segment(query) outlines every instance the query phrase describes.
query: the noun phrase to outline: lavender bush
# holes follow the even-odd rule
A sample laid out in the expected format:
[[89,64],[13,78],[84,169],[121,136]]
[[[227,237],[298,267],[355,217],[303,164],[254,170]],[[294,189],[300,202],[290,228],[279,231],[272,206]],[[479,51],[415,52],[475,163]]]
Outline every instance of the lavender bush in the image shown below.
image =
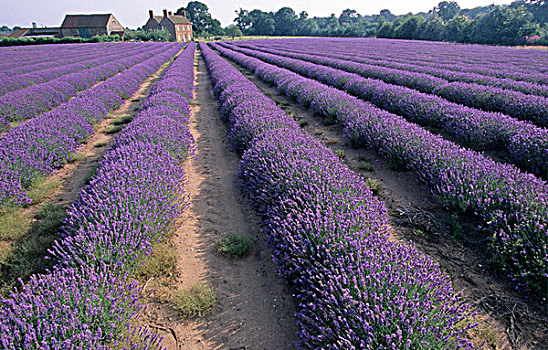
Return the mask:
[[30,203],[25,192],[37,178],[47,176],[67,162],[79,145],[93,134],[93,124],[101,121],[109,111],[114,109],[122,103],[124,98],[131,96],[139,88],[140,84],[178,51],[182,48],[174,45],[169,50],[150,58],[82,93],[67,103],[62,105],[54,110],[44,114],[8,131],[0,136],[0,207],[11,203],[18,204]]
[[[275,260],[280,266],[280,273],[295,285],[298,305],[296,316],[299,329],[299,348],[330,349],[464,349],[473,347],[462,335],[473,325],[468,324],[469,309],[454,293],[449,279],[430,258],[423,256],[414,248],[389,241],[386,211],[384,204],[376,199],[361,178],[347,168],[333,152],[306,134],[240,73],[201,42],[201,48],[221,110],[230,124],[232,138],[243,152],[240,174],[244,191],[263,218]],[[242,138],[233,132],[236,127],[245,131]]]
[[425,74],[387,68],[344,60],[308,54],[300,54],[266,48],[261,48],[262,51],[275,54],[279,56],[290,57],[343,70],[347,72],[355,73],[367,78],[378,79],[388,83],[405,86],[423,92],[435,94],[461,104],[486,110],[502,112],[511,116],[530,121],[540,126],[548,126],[548,98],[543,96],[528,95],[520,92],[474,84],[459,82],[450,83],[443,79]]
[[[140,349],[159,348],[161,340],[146,328],[135,328],[133,322],[142,306],[139,301],[141,289],[129,276],[151,250],[151,246],[171,225],[188,203],[183,186],[186,182],[181,162],[193,153],[194,142],[188,128],[188,117],[171,106],[159,102],[154,105],[149,103],[123,131],[98,167],[98,172],[69,209],[61,235],[62,239],[56,243],[51,252],[57,263],[51,274],[33,276],[30,281],[1,301],[0,322],[0,343],[3,347],[19,349],[28,348],[71,348],[94,349],[127,348]],[[194,44],[190,43],[183,53],[169,67],[162,80],[171,79],[165,91],[156,90],[152,99],[164,93],[175,90],[176,85],[184,86],[183,90],[190,91],[194,81],[193,72]]]
[[284,69],[268,64],[257,59],[224,49],[215,44],[210,44],[232,59],[253,70],[256,75],[274,84],[288,96],[299,96],[300,101],[318,114],[335,118],[344,125],[346,135],[354,144],[375,149],[383,156],[414,171],[439,199],[441,203],[459,212],[465,212],[478,216],[493,235],[492,246],[505,271],[522,286],[528,286],[539,294],[547,288],[548,276],[545,271],[548,265],[547,243],[548,231],[548,184],[532,175],[522,173],[514,166],[497,163],[476,152],[465,149],[397,116],[381,110],[341,91],[321,84]]
[[0,96],[0,115],[11,121],[19,121],[29,119],[48,111],[57,106],[67,101],[77,93],[86,89],[98,82],[116,74],[145,60],[160,54],[174,48],[174,44],[160,44],[152,46],[145,46],[146,51],[139,50],[135,55],[124,55],[123,59],[113,61],[107,57],[102,65],[93,68],[59,77],[50,81],[34,85]]
[[[279,66],[290,69],[305,76],[318,80],[325,84],[344,90],[353,95],[369,101],[381,108],[403,116],[409,120],[418,124],[440,128],[446,133],[454,137],[463,144],[477,150],[493,149],[506,151],[508,161],[526,170],[543,177],[547,176],[548,170],[548,130],[534,125],[529,122],[517,120],[511,117],[496,113],[486,112],[449,102],[439,97],[419,92],[409,88],[385,83],[379,80],[364,78],[358,75],[336,69],[298,60],[255,51],[248,50],[222,44],[223,46]],[[226,50],[220,49],[223,54],[230,55]]]

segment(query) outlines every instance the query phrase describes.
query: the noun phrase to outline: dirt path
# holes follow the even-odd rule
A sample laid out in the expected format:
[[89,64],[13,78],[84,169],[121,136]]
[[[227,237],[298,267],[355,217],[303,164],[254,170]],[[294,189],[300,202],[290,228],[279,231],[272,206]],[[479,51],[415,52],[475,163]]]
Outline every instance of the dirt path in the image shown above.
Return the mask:
[[[376,194],[387,206],[395,239],[417,245],[418,249],[436,260],[448,273],[452,279],[455,290],[463,291],[465,299],[478,311],[477,319],[482,321],[474,336],[487,341],[483,349],[548,349],[548,317],[545,310],[539,304],[529,300],[513,290],[513,285],[489,265],[484,234],[476,231],[477,223],[470,218],[454,217],[440,206],[430,192],[411,172],[396,170],[373,151],[364,149],[355,149],[349,146],[340,125],[326,125],[324,119],[315,115],[258,78],[250,74],[248,70],[228,60],[235,67],[240,70],[266,94],[275,100],[281,108],[294,115],[297,120],[305,121],[304,130],[322,141],[331,149],[344,151],[345,156],[344,160],[352,170],[380,187]],[[463,239],[456,239],[453,234],[455,230],[462,230]],[[363,162],[367,162],[372,166],[372,170],[363,170]]]
[[[270,250],[265,243],[265,237],[256,224],[259,220],[248,206],[237,187],[238,156],[231,151],[227,139],[227,129],[218,116],[218,106],[214,98],[204,62],[200,59],[197,69],[195,93],[200,105],[192,107],[191,131],[196,139],[197,152],[194,159],[189,161],[186,168],[191,196],[191,205],[184,216],[182,225],[173,236],[172,241],[177,250],[177,281],[173,288],[187,288],[199,281],[207,281],[216,291],[217,301],[213,309],[202,317],[188,321],[181,319],[177,311],[165,303],[149,303],[148,317],[156,323],[156,327],[164,337],[163,345],[170,349],[213,349],[280,350],[293,348],[292,342],[296,340],[296,331],[293,300],[282,280],[276,276]],[[237,232],[248,236],[252,242],[251,256],[241,260],[230,260],[216,253],[215,244],[225,232]]]
[[[46,198],[38,203],[21,210],[21,217],[30,218],[31,223],[28,232],[21,232],[19,236],[12,240],[0,241],[0,254],[6,257],[6,266],[0,272],[0,277],[8,286],[14,284],[19,277],[25,280],[33,273],[40,272],[49,267],[49,264],[43,262],[44,257],[54,240],[58,238],[57,233],[61,219],[69,205],[75,200],[88,179],[93,170],[110,147],[114,139],[118,133],[107,134],[103,132],[113,119],[119,116],[126,115],[135,116],[144,99],[150,92],[151,88],[169,65],[170,61],[165,64],[153,75],[142,83],[138,91],[120,107],[112,112],[99,124],[95,125],[95,134],[74,152],[86,156],[83,160],[67,164],[47,178],[44,187],[50,184],[54,190],[47,194]],[[55,211],[44,218],[39,215],[42,209],[49,205],[55,207]],[[47,232],[35,229],[41,225],[41,221],[48,221],[49,228]],[[102,143],[102,147],[96,147],[97,143]],[[43,237],[33,237],[37,234]]]

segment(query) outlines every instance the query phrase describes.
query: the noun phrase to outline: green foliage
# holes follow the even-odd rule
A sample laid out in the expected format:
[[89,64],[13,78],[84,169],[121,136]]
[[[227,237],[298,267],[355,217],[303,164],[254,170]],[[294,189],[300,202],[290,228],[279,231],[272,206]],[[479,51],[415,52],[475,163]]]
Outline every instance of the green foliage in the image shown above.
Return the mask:
[[461,9],[455,1],[442,1],[428,13],[410,14],[399,16],[394,15],[388,10],[382,10],[379,15],[363,16],[351,9],[345,9],[338,17],[334,14],[328,17],[309,17],[307,12],[303,11],[297,15],[290,7],[284,7],[275,12],[267,12],[256,9],[250,11],[242,9],[237,10],[234,22],[244,35],[266,36],[270,35],[289,36],[329,36],[352,37],[370,37],[426,40],[503,45],[521,45],[525,44],[544,45],[548,44],[548,2],[539,0],[528,1],[518,0],[509,5],[500,6],[492,5],[470,9]]
[[230,25],[223,31],[225,31],[225,35],[230,36],[231,36],[233,40],[236,37],[241,37],[243,34],[239,27],[235,25]]
[[58,181],[45,181],[44,178],[37,178],[33,183],[27,192],[27,197],[31,200],[32,204],[37,204],[42,202],[48,198],[53,195],[53,194],[62,184]]
[[123,125],[128,123],[132,121],[134,117],[129,115],[123,115],[125,116],[120,116],[114,119],[111,123],[111,124],[116,125]]
[[86,43],[109,42],[120,41],[120,37],[117,35],[106,35],[102,36],[95,36],[90,38],[70,37],[61,38],[49,37],[38,37],[6,38],[0,39],[0,46],[14,46],[31,45],[54,44]]
[[107,126],[103,132],[103,133],[108,135],[109,134],[114,134],[122,130],[123,129],[123,125],[114,125],[110,124],[112,125]]
[[172,299],[173,303],[185,318],[191,318],[203,315],[207,310],[211,309],[216,300],[216,296],[214,290],[206,284],[202,283],[198,283],[189,289],[178,290]]
[[[19,278],[26,280],[31,274],[43,272],[46,268],[51,268],[52,260],[45,260],[44,257],[55,240],[59,237],[58,233],[65,215],[65,209],[61,206],[48,203],[39,209],[33,220],[32,215],[27,212],[18,211],[16,215],[18,222],[16,226],[12,226],[13,229],[17,228],[17,231],[8,238],[17,240],[10,250],[0,258],[0,294],[4,294],[13,288],[18,282]],[[1,221],[0,228],[4,229],[4,225],[5,221]]]
[[161,277],[171,273],[175,267],[177,260],[177,253],[176,248],[165,242],[158,242],[153,247],[153,253],[148,256],[147,257],[142,265],[137,269],[136,275],[140,281],[146,281],[151,278]]
[[433,13],[434,13],[444,20],[449,20],[453,18],[460,13],[460,6],[454,1],[442,1],[433,9]]
[[361,161],[358,165],[358,167],[360,170],[367,171],[372,171],[374,170],[373,165],[369,162],[365,161]]
[[[183,11],[187,11],[186,12],[187,17],[192,24],[193,33],[197,33],[197,36],[203,37],[207,37],[207,38],[211,35],[223,35],[224,33],[219,21],[213,18],[209,12],[209,9],[207,5],[201,2],[197,1],[190,1],[186,7],[179,8],[176,12],[177,15],[183,15]],[[207,36],[203,35],[207,33]]]
[[72,157],[71,158],[68,162],[70,163],[74,163],[84,161],[86,159],[86,155],[82,153],[73,153]]
[[338,149],[340,150],[334,150],[334,154],[340,158],[341,159],[345,159],[346,157],[346,156],[345,152],[346,151]]
[[251,244],[249,238],[243,235],[236,233],[227,233],[222,239],[217,242],[217,251],[221,254],[233,258],[242,258],[248,255],[250,250]]
[[155,29],[154,30],[144,31],[145,30],[128,31],[125,36],[126,41],[142,41],[149,42],[147,41],[160,42],[167,42],[173,40],[171,33],[166,29],[159,30]]

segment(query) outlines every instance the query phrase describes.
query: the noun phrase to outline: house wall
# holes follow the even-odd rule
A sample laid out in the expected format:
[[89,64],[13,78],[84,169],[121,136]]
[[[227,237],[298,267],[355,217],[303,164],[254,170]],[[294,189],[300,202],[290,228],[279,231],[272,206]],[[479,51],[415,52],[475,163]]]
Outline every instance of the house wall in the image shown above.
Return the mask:
[[109,19],[107,26],[107,29],[109,36],[111,32],[115,31],[117,32],[124,31],[124,28],[113,15]]
[[108,35],[109,33],[106,28],[100,27],[82,27],[78,28],[61,28],[61,37],[78,37],[89,38],[96,35]]
[[161,30],[161,27],[159,23],[153,18],[149,18],[149,19],[145,25],[144,27],[146,31],[153,30]]
[[175,28],[175,26],[169,19],[165,18],[160,22],[160,24],[162,28],[168,30],[171,34],[173,42],[174,41],[178,41],[177,38]]

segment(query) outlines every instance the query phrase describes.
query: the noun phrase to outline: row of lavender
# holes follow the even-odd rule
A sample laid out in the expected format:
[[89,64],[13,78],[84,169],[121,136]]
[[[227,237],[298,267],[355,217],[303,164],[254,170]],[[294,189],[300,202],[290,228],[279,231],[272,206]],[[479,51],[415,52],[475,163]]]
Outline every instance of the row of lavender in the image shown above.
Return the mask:
[[63,76],[41,84],[33,85],[23,89],[11,92],[0,97],[0,116],[11,122],[29,119],[46,112],[59,105],[67,101],[79,92],[89,88],[98,82],[114,75],[144,60],[166,51],[174,47],[174,44],[161,44],[149,45],[143,46],[144,52],[141,50],[135,50],[134,55],[124,56],[120,59],[113,61],[111,57],[106,57],[101,60],[103,64],[97,67],[77,72]]
[[[539,83],[544,85],[548,84],[548,69],[546,53],[541,50],[534,50],[518,49],[511,47],[499,47],[480,45],[467,45],[447,43],[381,39],[341,39],[320,39],[324,42],[329,41],[330,46],[344,52],[348,51],[360,56],[381,61],[391,61],[404,63],[415,62],[419,65],[439,68],[454,71],[471,72],[489,76]],[[317,42],[307,41],[306,45],[312,48]]]
[[105,47],[102,50],[82,48],[83,52],[76,57],[71,56],[67,58],[60,57],[55,61],[51,62],[48,67],[27,73],[4,77],[0,82],[0,96],[6,93],[24,88],[33,85],[46,82],[65,75],[81,71],[99,66],[121,57],[130,56],[143,51],[144,45],[134,44],[130,44],[122,46],[118,45],[111,48]]
[[[528,94],[543,96],[548,96],[548,87],[544,84],[535,83],[502,77],[496,77],[479,74],[474,71],[457,71],[449,69],[450,67],[429,66],[423,63],[418,63],[411,58],[407,61],[400,62],[388,59],[382,60],[370,58],[367,51],[350,46],[341,51],[341,45],[344,43],[339,43],[320,41],[315,41],[309,45],[307,39],[291,42],[289,47],[282,41],[274,43],[270,41],[268,43],[260,42],[254,43],[256,47],[268,47],[296,53],[303,53],[347,60],[365,64],[419,73],[425,73],[427,80],[431,76],[443,79],[439,80],[434,79],[429,83],[443,84],[448,81],[453,82],[453,81],[479,84],[513,90]],[[302,47],[306,45],[306,50]]]
[[130,276],[150,252],[152,244],[160,239],[187,206],[187,195],[184,188],[186,180],[182,162],[193,153],[194,143],[188,127],[189,101],[192,97],[194,45],[192,42],[167,70],[137,116],[116,139],[114,144],[100,164],[97,173],[68,211],[62,238],[50,253],[59,262],[51,273],[33,276],[29,283],[12,292],[9,298],[1,300],[0,319],[0,347],[7,349],[68,349],[157,348],[161,340],[143,328],[135,328],[134,321],[142,307],[139,294],[142,290]]
[[103,51],[107,48],[115,49],[120,45],[126,45],[121,43],[99,43],[91,45],[71,44],[62,44],[9,47],[0,47],[0,78],[4,79],[9,76],[28,73],[37,70],[45,69],[61,65],[60,60],[78,59],[83,56],[92,51]]
[[[344,59],[339,59],[304,53],[295,53],[264,48],[260,50],[283,56],[295,58],[331,67],[358,74],[364,77],[377,79],[393,84],[405,86],[423,92],[440,96],[453,102],[488,111],[501,112],[511,116],[530,121],[540,126],[548,127],[548,98],[543,96],[529,95],[520,92],[470,83],[458,82],[450,82],[430,75],[365,64],[351,61]],[[247,43],[238,43],[243,46],[253,46]],[[292,46],[288,43],[287,48]]]
[[[74,99],[50,112],[34,118],[18,127],[12,129],[0,136],[0,207],[12,203],[21,204],[30,202],[26,195],[26,190],[36,181],[52,173],[55,169],[60,167],[71,158],[74,151],[94,133],[93,125],[101,121],[109,112],[122,104],[124,99],[134,94],[139,88],[140,84],[176,53],[182,49],[181,45],[172,45],[166,46],[159,44],[160,50],[157,54],[139,63],[117,75],[80,94]],[[149,57],[149,52],[143,57]],[[133,63],[134,58],[128,60]]]
[[457,139],[460,143],[476,150],[503,150],[508,161],[543,178],[548,175],[548,130],[498,113],[480,111],[449,102],[439,97],[419,92],[409,88],[393,85],[336,69],[299,60],[225,44],[220,44],[225,47],[288,69],[336,88],[368,101],[385,110],[403,116],[412,122],[441,129],[445,133]]
[[485,227],[493,234],[492,247],[505,264],[502,268],[521,284],[526,284],[539,293],[546,289],[548,278],[546,271],[548,264],[547,244],[548,226],[548,183],[521,172],[513,166],[497,163],[478,153],[464,149],[409,122],[402,118],[379,109],[341,91],[303,77],[288,70],[271,65],[252,57],[212,44],[221,53],[248,68],[263,79],[276,85],[281,90],[318,114],[335,118],[344,125],[346,135],[354,144],[375,149],[383,156],[414,171],[439,199],[441,203],[458,211],[471,213],[480,217]]
[[372,349],[471,348],[463,335],[470,325],[465,325],[468,316],[467,307],[455,296],[449,279],[431,259],[422,255],[412,247],[390,242],[385,205],[376,199],[361,178],[347,168],[334,153],[302,131],[297,124],[241,74],[201,42],[201,47],[223,116],[230,123],[232,143],[243,153],[240,172],[244,190],[254,206],[263,217],[275,260],[280,265],[280,273],[297,288],[298,309],[296,315],[299,328],[299,349]]

